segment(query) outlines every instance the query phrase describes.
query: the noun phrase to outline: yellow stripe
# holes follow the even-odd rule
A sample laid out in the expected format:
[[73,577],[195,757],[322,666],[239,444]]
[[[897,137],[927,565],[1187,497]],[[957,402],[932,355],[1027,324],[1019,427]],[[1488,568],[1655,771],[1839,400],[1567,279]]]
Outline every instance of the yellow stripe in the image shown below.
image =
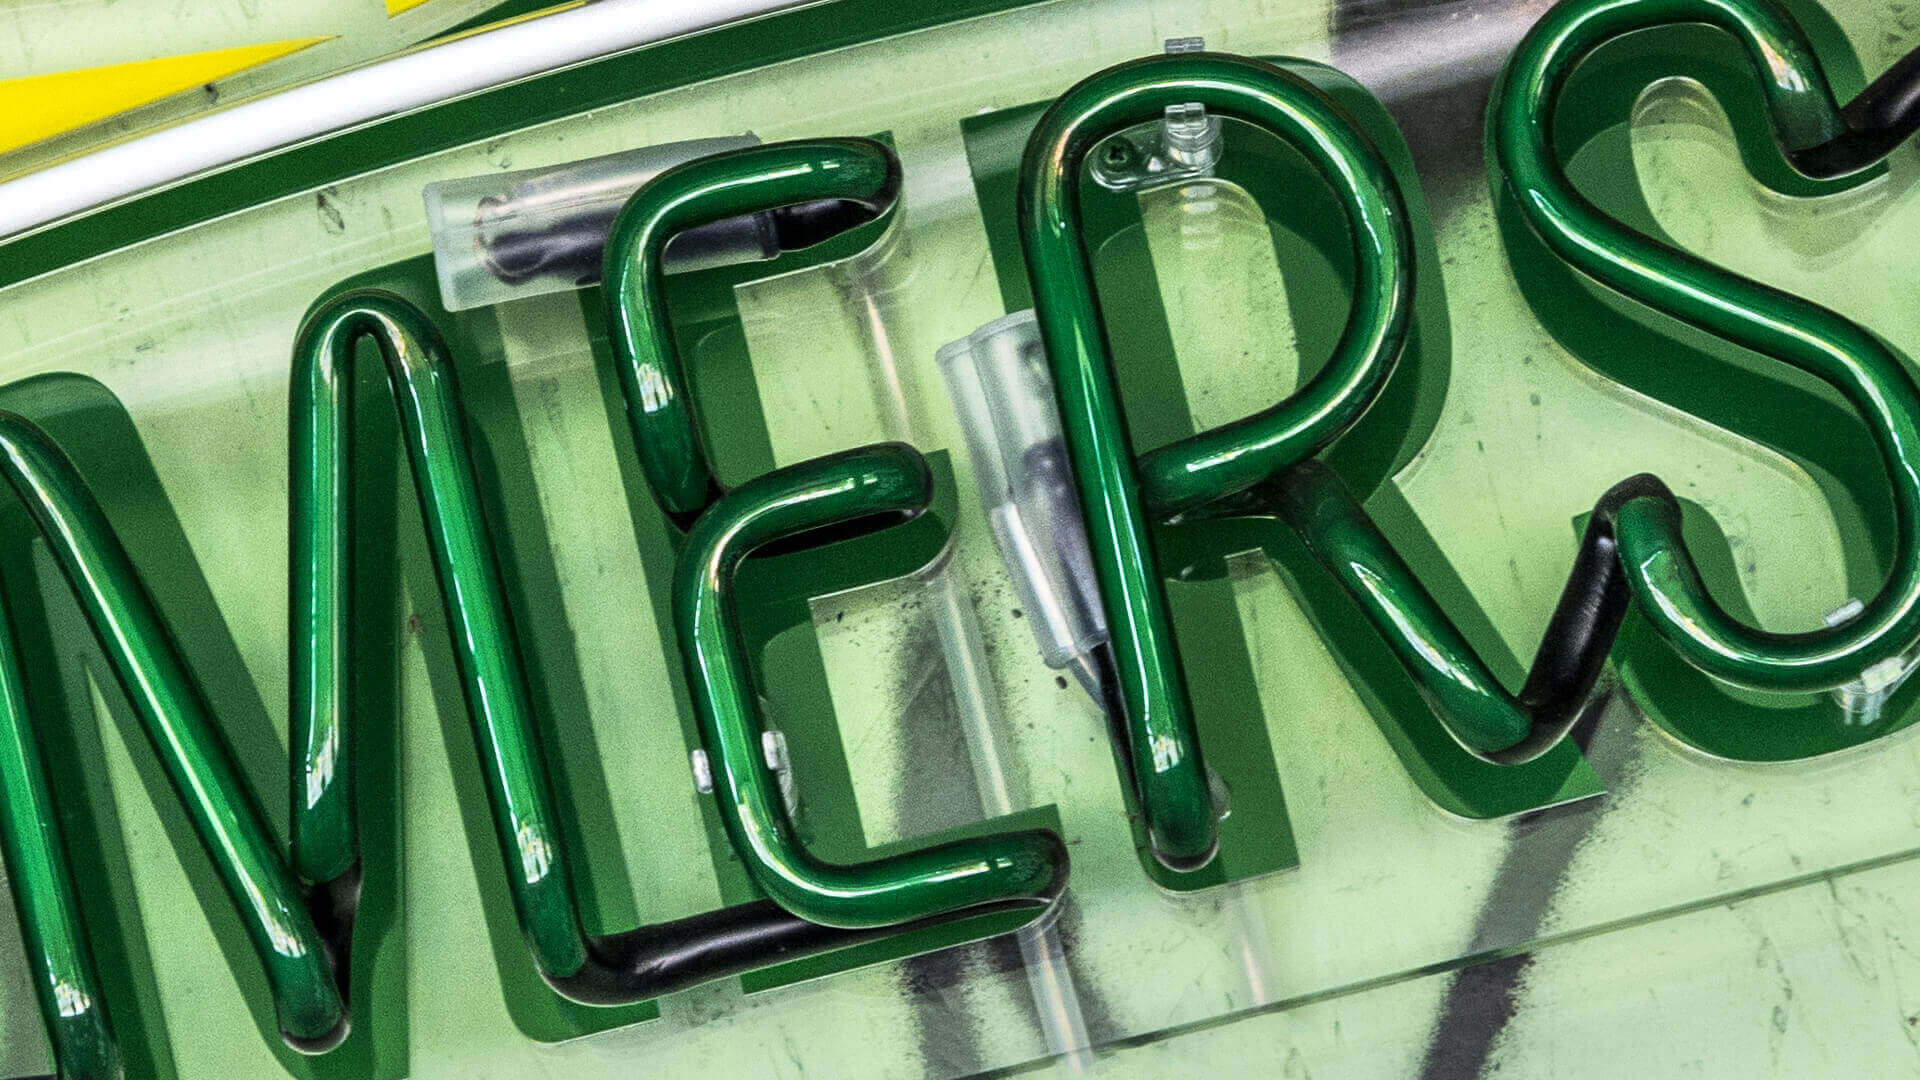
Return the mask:
[[[421,47],[441,44],[508,26],[530,21],[583,6],[588,0],[566,0],[559,3],[471,28],[456,34],[447,35],[424,42]],[[412,0],[416,3],[422,3],[426,0]]]
[[315,37],[223,49],[130,63],[0,81],[0,154],[192,88],[207,84],[329,39]]
[[390,17],[423,4],[427,0],[385,0],[386,13]]

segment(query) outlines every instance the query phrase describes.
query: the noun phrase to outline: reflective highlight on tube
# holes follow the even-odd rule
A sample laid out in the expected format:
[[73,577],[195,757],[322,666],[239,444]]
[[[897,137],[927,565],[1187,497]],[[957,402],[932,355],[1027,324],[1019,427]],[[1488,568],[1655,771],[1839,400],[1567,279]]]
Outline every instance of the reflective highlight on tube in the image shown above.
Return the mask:
[[1920,391],[1905,360],[1865,328],[1828,309],[1741,277],[1646,237],[1606,215],[1572,189],[1553,141],[1555,109],[1575,67],[1596,49],[1628,33],[1671,24],[1706,23],[1730,34],[1746,50],[1787,162],[1809,177],[1836,177],[1871,165],[1920,125],[1920,60],[1905,58],[1843,109],[1836,103],[1812,44],[1788,12],[1771,0],[1567,0],[1551,9],[1517,46],[1495,88],[1488,116],[1489,169],[1522,217],[1551,251],[1581,272],[1633,299],[1742,347],[1798,367],[1832,386],[1864,417],[1889,478],[1897,540],[1887,581],[1859,612],[1834,626],[1806,633],[1770,633],[1733,620],[1708,593],[1681,535],[1678,505],[1652,496],[1629,500],[1619,510],[1620,554],[1634,594],[1654,627],[1685,661],[1719,679],[1764,691],[1812,692],[1841,686],[1920,642]]
[[703,515],[692,530],[675,575],[674,616],[702,735],[717,765],[714,786],[722,821],[755,880],[781,906],[818,924],[851,928],[878,928],[957,912],[983,905],[1027,902],[1037,911],[1051,902],[1066,884],[1066,847],[1051,830],[1031,830],[955,841],[854,865],[830,864],[811,855],[797,837],[776,781],[759,754],[762,733],[745,644],[733,620],[732,580],[741,562],[762,545],[874,516],[894,518],[924,511],[932,496],[932,479],[922,456],[905,444],[878,444],[777,470],[732,490]]
[[[1192,871],[1211,861],[1217,842],[1214,811],[1147,523],[1227,497],[1323,449],[1361,415],[1382,389],[1404,343],[1412,294],[1412,248],[1407,211],[1381,154],[1325,93],[1297,75],[1257,60],[1191,52],[1111,67],[1070,89],[1047,111],[1030,137],[1021,169],[1017,212],[1036,305],[1105,608],[1134,783],[1153,852],[1169,868]],[[1092,147],[1116,132],[1161,117],[1165,107],[1189,102],[1216,114],[1266,128],[1306,155],[1331,184],[1350,221],[1357,279],[1351,317],[1327,365],[1299,391],[1267,410],[1136,457],[1129,436],[1079,220],[1078,184]]]

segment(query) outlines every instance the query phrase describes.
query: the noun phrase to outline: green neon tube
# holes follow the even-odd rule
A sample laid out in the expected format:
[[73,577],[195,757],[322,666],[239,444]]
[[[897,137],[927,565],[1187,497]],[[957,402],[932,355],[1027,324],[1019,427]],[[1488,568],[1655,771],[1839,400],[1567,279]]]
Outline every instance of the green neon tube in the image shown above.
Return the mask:
[[751,147],[696,160],[668,170],[641,187],[619,213],[609,235],[602,278],[617,369],[636,451],[657,502],[682,531],[720,495],[672,331],[663,280],[665,248],[674,235],[712,222],[818,200],[843,199],[877,211],[894,203],[900,180],[898,161],[884,145],[868,139],[821,139]]
[[35,990],[47,1026],[56,1066],[65,1080],[113,1080],[124,1073],[82,922],[72,873],[61,842],[61,827],[41,749],[35,735],[11,621],[0,611],[0,858],[4,858]]
[[963,912],[981,906],[1046,906],[1066,883],[1066,850],[1052,832],[1019,832],[945,844],[855,866],[830,865],[809,855],[794,833],[763,763],[751,675],[731,619],[732,571],[751,549],[803,537],[798,546],[891,523],[924,510],[932,483],[917,452],[900,445],[836,455],[782,469],[725,494],[712,471],[670,328],[661,256],[674,234],[712,221],[807,202],[839,198],[878,211],[894,203],[900,185],[899,163],[884,145],[869,139],[820,139],[745,148],[679,165],[648,182],[628,201],[613,225],[603,273],[615,356],[634,442],[655,498],[673,522],[690,531],[677,565],[674,593],[676,627],[715,780],[721,820],[755,880],[783,909],[814,923],[848,930],[873,929]]
[[1906,360],[1866,329],[1834,312],[1711,265],[1623,226],[1582,197],[1568,181],[1554,143],[1554,116],[1563,88],[1583,58],[1624,34],[1672,24],[1704,23],[1727,32],[1746,49],[1788,162],[1812,177],[1840,175],[1870,165],[1920,123],[1913,88],[1920,75],[1909,56],[1843,110],[1838,106],[1809,40],[1785,9],[1770,0],[1566,0],[1550,10],[1515,48],[1493,93],[1488,120],[1489,167],[1527,224],[1559,258],[1612,289],[1707,332],[1810,373],[1833,386],[1864,418],[1889,476],[1897,541],[1887,581],[1861,611],[1837,626],[1804,633],[1772,633],[1739,623],[1709,595],[1681,535],[1679,513],[1672,502],[1646,495],[1619,508],[1620,553],[1633,594],[1658,632],[1688,663],[1721,680],[1761,690],[1811,692],[1835,688],[1912,648],[1920,636],[1920,395]]
[[[1149,514],[1160,519],[1231,495],[1321,450],[1358,418],[1381,390],[1406,339],[1413,286],[1413,251],[1407,212],[1388,167],[1375,146],[1329,97],[1298,76],[1257,60],[1212,54],[1186,54],[1135,61],[1110,68],[1071,88],[1047,111],[1030,137],[1021,169],[1017,211],[1025,255],[1109,627],[1135,789],[1154,855],[1174,870],[1195,870],[1210,861],[1217,845],[1214,811],[1149,533]],[[1298,392],[1266,410],[1137,457],[1131,444],[1079,219],[1078,191],[1086,156],[1104,137],[1159,118],[1167,106],[1188,102],[1268,130],[1301,151],[1327,177],[1351,224],[1356,282],[1351,315],[1327,365]]]
[[[347,1015],[328,947],[307,908],[308,894],[290,872],[255,800],[242,780],[171,635],[117,536],[71,461],[34,424],[15,414],[0,412],[0,467],[45,537],[233,903],[264,967],[284,1037],[301,1049],[328,1049],[346,1035]],[[43,981],[40,989],[62,1069],[70,1075],[101,1075],[114,1057],[76,901],[56,830],[35,824],[55,821],[23,696],[16,652],[9,643],[0,653],[0,722],[8,728],[0,739],[0,796],[6,801],[6,855]]]
[[768,473],[729,492],[697,520],[676,568],[672,607],[701,731],[715,763],[715,792],[727,831],[757,883],[781,906],[815,923],[846,928],[891,926],[987,905],[1046,907],[1066,884],[1067,854],[1061,839],[1050,830],[1028,830],[954,841],[854,865],[831,864],[810,855],[795,833],[773,775],[761,759],[761,725],[748,657],[734,614],[733,578],[742,561],[761,546],[865,519],[896,520],[924,510],[932,498],[932,479],[923,458],[910,447],[896,442],[830,455]]
[[507,882],[529,947],[539,970],[565,977],[586,963],[586,950],[534,730],[528,690],[480,500],[451,364],[437,329],[415,306],[387,292],[363,291],[338,295],[310,315],[294,349],[290,477],[292,736],[295,756],[294,843],[298,866],[318,882],[343,872],[356,859],[350,782],[352,618],[352,360],[359,341],[369,337],[379,348],[398,409],[402,437],[420,499],[461,682],[481,756],[495,831],[508,865]]

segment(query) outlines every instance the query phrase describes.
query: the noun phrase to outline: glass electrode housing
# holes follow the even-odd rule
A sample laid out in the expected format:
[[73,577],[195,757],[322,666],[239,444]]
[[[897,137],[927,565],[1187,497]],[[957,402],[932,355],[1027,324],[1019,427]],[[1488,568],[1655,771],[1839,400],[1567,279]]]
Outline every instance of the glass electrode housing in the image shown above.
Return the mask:
[[[460,311],[529,296],[582,288],[600,281],[604,245],[615,218],[633,193],[655,176],[686,161],[761,144],[757,136],[749,133],[653,145],[554,166],[432,182],[423,189],[442,304],[449,311]],[[664,269],[671,273],[770,259],[871,219],[873,213],[850,203],[828,200],[726,219],[680,233],[667,244]]]
[[1108,636],[1091,565],[1085,530],[1071,477],[1043,347],[1032,309],[1001,317],[938,350],[936,358],[959,419],[993,535],[1024,607],[1046,665],[1071,670],[1098,702],[1102,700],[1093,652]]

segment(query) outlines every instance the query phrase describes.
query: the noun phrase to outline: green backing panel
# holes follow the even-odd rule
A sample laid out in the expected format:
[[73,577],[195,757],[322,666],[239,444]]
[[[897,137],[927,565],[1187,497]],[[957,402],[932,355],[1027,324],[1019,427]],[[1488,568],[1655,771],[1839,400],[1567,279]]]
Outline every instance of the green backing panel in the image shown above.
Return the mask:
[[[1821,491],[1838,529],[1850,595],[1874,596],[1885,579],[1896,532],[1883,466],[1861,417],[1830,384],[1770,357],[1752,353],[1596,285],[1551,254],[1519,218],[1496,184],[1494,203],[1515,279],[1531,310],[1562,344],[1607,377],[1773,450],[1799,466]],[[1722,104],[1747,171],[1781,193],[1804,198],[1834,193],[1884,174],[1884,163],[1839,181],[1815,182],[1789,170],[1775,146],[1772,125],[1751,75],[1749,61],[1730,37],[1705,26],[1678,26],[1633,33],[1586,59],[1556,115],[1556,136],[1568,176],[1585,196],[1631,229],[1670,243],[1654,214],[1633,163],[1629,121],[1644,89],[1657,79],[1685,70]],[[1796,695],[1755,692],[1717,681],[1685,664],[1633,609],[1613,650],[1622,682],[1648,716],[1683,743],[1714,757],[1744,761],[1783,761],[1827,755],[1905,729],[1920,719],[1920,683],[1909,681],[1892,694],[1875,724],[1850,724],[1832,694]],[[1759,625],[1739,578],[1729,541],[1709,512],[1687,502],[1682,527],[1714,599],[1738,620]],[[1842,92],[1861,85],[1857,59],[1830,17],[1815,4],[1793,3],[1794,15],[1834,65],[1829,77]]]
[[[356,995],[354,1031],[337,1051],[319,1059],[295,1054],[281,1040],[264,971],[215,869],[197,838],[61,572],[20,504],[9,498],[0,512],[0,575],[19,638],[36,728],[43,739],[88,932],[130,1077],[175,1077],[131,874],[114,801],[139,798],[152,802],[219,945],[224,965],[249,1002],[257,1030],[230,1036],[262,1039],[292,1075],[317,1078],[401,1077],[408,1068],[408,1015],[404,977],[401,836],[393,726],[370,707],[359,716],[361,844],[366,866],[351,972]],[[268,820],[284,838],[288,814],[286,749],[243,663],[130,417],[111,392],[89,377],[53,373],[0,387],[0,406],[39,423],[70,454],[146,582]],[[391,567],[371,559],[357,584],[366,654],[355,660],[363,701],[392,701],[396,612]],[[139,776],[141,791],[110,790],[103,761],[106,737],[124,742]],[[361,522],[371,533],[392,532],[392,500],[363,497]],[[391,410],[364,421],[359,434],[394,446]],[[377,362],[359,369],[384,380]],[[108,715],[96,715],[94,685]]]
[[[583,920],[590,931],[607,932],[658,919],[635,908],[607,790],[568,625],[559,598],[521,420],[505,372],[505,354],[490,311],[449,313],[440,307],[431,259],[423,256],[355,277],[339,286],[390,288],[423,307],[442,328],[454,358],[517,630],[527,657],[536,711],[563,832],[575,861]],[[945,451],[928,456],[936,479],[935,506],[911,523],[806,553],[752,559],[742,570],[738,590],[742,623],[768,710],[784,732],[803,796],[799,834],[822,856],[849,862],[988,831],[1060,825],[1056,809],[1043,807],[874,848],[866,843],[813,624],[809,598],[913,573],[939,556],[954,517],[955,482]],[[845,256],[868,245],[885,225],[883,221],[773,263],[671,276],[668,283],[676,331],[687,351],[697,398],[717,421],[712,430],[719,471],[731,483],[771,468],[772,456],[731,294],[735,283]],[[467,842],[481,882],[490,940],[510,1014],[528,1037],[553,1042],[655,1018],[655,1002],[610,1008],[580,1006],[553,994],[530,964],[508,895],[451,653],[428,650],[434,691],[461,801]],[[668,589],[679,538],[654,504],[631,448],[605,333],[602,292],[594,287],[580,292],[632,513],[659,625],[670,626]],[[973,918],[770,967],[741,977],[748,991],[759,991],[1004,933],[1032,921],[1032,913],[1008,912]],[[735,854],[710,799],[700,799],[708,844],[723,903],[733,905],[763,898]],[[688,750],[701,746],[672,641],[667,643],[675,675],[671,689]],[[693,796],[690,772],[662,778],[665,792]]]
[[[1096,1072],[1447,1075],[1422,1056],[1481,1036],[1479,1002],[1501,1009],[1484,1074],[1610,1076],[1707,1070],[1732,1075],[1865,1076],[1899,1068],[1909,1053],[1912,958],[1901,944],[1914,909],[1910,743],[1889,738],[1831,763],[1710,763],[1669,737],[1697,709],[1693,738],[1738,737],[1750,757],[1795,757],[1787,738],[1763,754],[1737,723],[1796,724],[1778,703],[1690,696],[1653,685],[1683,665],[1630,614],[1614,658],[1632,696],[1649,702],[1658,731],[1622,700],[1603,718],[1591,753],[1616,787],[1573,814],[1473,829],[1440,819],[1401,775],[1418,761],[1377,717],[1397,710],[1389,683],[1352,673],[1368,646],[1343,643],[1315,600],[1311,571],[1268,551],[1284,582],[1236,580],[1263,618],[1297,604],[1273,640],[1249,640],[1306,865],[1198,899],[1189,922],[1142,881],[1096,741],[1059,802],[1072,834],[1076,881],[1059,924],[1104,1059]],[[840,3],[692,39],[331,139],[18,242],[0,281],[57,271],[15,292],[9,371],[83,370],[124,395],[255,671],[283,630],[246,622],[246,598],[280,590],[279,570],[236,567],[234,535],[285,528],[243,485],[277,481],[278,384],[297,312],[335,277],[418,251],[416,183],[507,164],[481,152],[417,163],[412,156],[556,118],[546,129],[507,140],[504,154],[583,156],[679,133],[837,134],[899,124],[911,197],[956,176],[962,118],[1051,92],[1170,33],[1200,32],[1226,49],[1330,56],[1369,78],[1395,31],[1431,34],[1430,12],[1195,3],[1177,14],[1116,2],[1039,6],[790,68],[729,80],[590,116],[578,113],[654,89],[988,7]],[[1493,624],[1519,649],[1544,621],[1574,545],[1566,522],[1612,481],[1649,467],[1696,491],[1726,534],[1690,504],[1686,531],[1717,599],[1783,628],[1879,584],[1885,492],[1858,422],[1816,386],[1777,392],[1763,358],[1711,355],[1714,343],[1617,304],[1500,236],[1487,196],[1477,129],[1466,70],[1397,70],[1382,89],[1420,153],[1455,311],[1452,397],[1420,464],[1366,495],[1361,473],[1340,467],[1389,538],[1502,678],[1519,672]],[[373,1019],[407,1023],[413,1075],[588,1075],[819,1072],[1044,1074],[1004,944],[741,1002],[730,985],[669,999],[658,1025],[570,1045],[532,1046],[499,1006],[492,965],[521,951],[516,934],[450,926],[443,908],[478,914],[456,817],[440,802],[404,825],[414,849],[452,850],[436,867],[400,864],[417,915],[367,953],[418,989]],[[163,1074],[258,1076],[306,1066],[268,1053],[253,960],[212,945],[196,965],[168,927],[227,919],[221,895],[143,888],[144,926],[127,875],[173,861],[172,844],[136,832],[159,799],[120,761],[125,717],[84,706],[100,668],[54,567],[0,554],[16,617],[53,626],[28,634],[35,700],[63,692],[88,725],[52,725],[69,829],[93,854],[88,914],[105,967],[126,970],[115,1019]],[[1691,249],[1847,312],[1910,350],[1914,337],[1897,238],[1913,220],[1912,156],[1903,151],[1876,202],[1757,203],[1712,116],[1691,128],[1667,88],[1593,113],[1602,130],[1570,164],[1581,190],[1635,226],[1657,218]],[[1001,283],[1023,279],[1017,247],[981,246],[972,213],[915,225],[915,263],[941,292],[918,321],[957,334],[1000,310],[970,289],[980,258],[1012,255]],[[437,616],[383,389],[362,387],[362,488],[398,516],[392,543],[431,640]],[[655,792],[609,792],[566,744],[568,840],[583,832],[594,919],[622,926],[643,868],[595,838],[607,811]],[[460,358],[491,479],[515,505],[514,439],[488,345]],[[1341,316],[1338,261],[1282,256],[1304,348]],[[1915,40],[1885,3],[1828,0],[1875,74]],[[419,717],[459,770],[473,757],[461,714],[415,699],[407,769],[438,786],[442,748],[419,746]],[[1234,972],[1225,912],[1242,900],[1265,930],[1274,998],[1249,998]],[[511,586],[519,610],[546,594],[531,506],[505,505],[503,545],[528,553]],[[390,591],[361,635],[393,675],[413,631]],[[543,711],[569,708],[569,663],[543,631],[535,680]],[[1024,694],[1020,673],[997,681],[1022,732],[1084,703]],[[246,769],[283,825],[281,763],[240,723]],[[339,182],[347,235],[312,228],[314,185]],[[1678,32],[1673,65],[1712,75],[1720,44]],[[1053,799],[1055,743],[1028,738],[1013,748]],[[513,376],[528,430],[544,431],[536,380],[523,366]],[[1846,48],[1823,51],[1842,96],[1864,83]],[[244,217],[127,251],[130,242],[233,210]],[[502,315],[517,366],[545,360],[514,316]],[[43,1069],[24,1038],[0,1049],[8,1073]],[[5,999],[7,1037],[38,1024],[31,1000]],[[1845,592],[1835,585],[1829,509],[1845,539]],[[661,771],[667,799],[695,799],[679,772]],[[644,543],[652,506],[629,484]],[[865,10],[869,28],[835,25],[833,13]],[[567,356],[559,380],[570,392],[584,362]],[[540,525],[564,548],[572,517]],[[195,999],[210,972],[229,998]],[[476,317],[459,331],[483,342],[494,328]],[[1818,38],[1832,27],[1789,0]],[[1004,610],[981,612],[1004,647]],[[1619,381],[1693,415],[1647,404]]]
[[[1473,819],[1503,818],[1601,793],[1602,785],[1575,745],[1567,741],[1525,766],[1495,766],[1465,751],[1437,720],[1403,669],[1351,602],[1282,525],[1249,521],[1159,527],[1157,540],[1204,747],[1216,727],[1247,746],[1246,756],[1231,759],[1251,798],[1231,779],[1235,814],[1223,824],[1223,858],[1244,815],[1286,814],[1277,778],[1267,766],[1265,725],[1249,670],[1240,683],[1245,644],[1229,590],[1210,606],[1179,595],[1203,579],[1227,577],[1226,558],[1245,551],[1264,551],[1304,607],[1410,775],[1434,803],[1451,814]],[[1323,455],[1367,501],[1368,510],[1502,680],[1517,687],[1525,672],[1387,477],[1424,444],[1445,394],[1451,340],[1439,263],[1409,152],[1385,110],[1357,84],[1319,65],[1288,62],[1340,100],[1381,149],[1400,182],[1414,222],[1418,281],[1414,327],[1390,385],[1360,423]],[[1264,207],[1287,207],[1269,222],[1302,357],[1302,381],[1328,356],[1345,322],[1352,277],[1348,233],[1327,185],[1293,149],[1245,125],[1226,120],[1226,149],[1216,175],[1245,189]],[[1082,185],[1084,219],[1137,452],[1163,445],[1194,431],[1134,196],[1110,193],[1087,180]],[[1031,305],[1013,210],[1020,152],[1043,104],[969,117],[962,127],[1007,310]],[[1265,838],[1267,870],[1298,863],[1290,836]],[[1229,881],[1261,859],[1225,858]],[[1143,865],[1159,871],[1143,848]]]
[[[1196,890],[1291,868],[1300,862],[1288,816],[1230,583],[1169,584],[1167,593],[1203,756],[1230,791],[1231,814],[1220,822],[1219,853],[1206,868],[1187,874],[1172,873],[1151,854],[1117,732],[1114,738],[1114,760],[1142,868],[1157,885],[1175,891]],[[1152,273],[1134,197],[1114,195],[1085,180],[1082,186],[1083,216],[1096,277],[1109,313],[1108,329],[1137,449],[1150,449],[1193,431],[1178,367],[1159,304],[1159,285]],[[1012,312],[1032,305],[1014,219],[1018,164],[1028,135],[1044,105],[985,113],[962,124],[969,161],[1005,308]]]

